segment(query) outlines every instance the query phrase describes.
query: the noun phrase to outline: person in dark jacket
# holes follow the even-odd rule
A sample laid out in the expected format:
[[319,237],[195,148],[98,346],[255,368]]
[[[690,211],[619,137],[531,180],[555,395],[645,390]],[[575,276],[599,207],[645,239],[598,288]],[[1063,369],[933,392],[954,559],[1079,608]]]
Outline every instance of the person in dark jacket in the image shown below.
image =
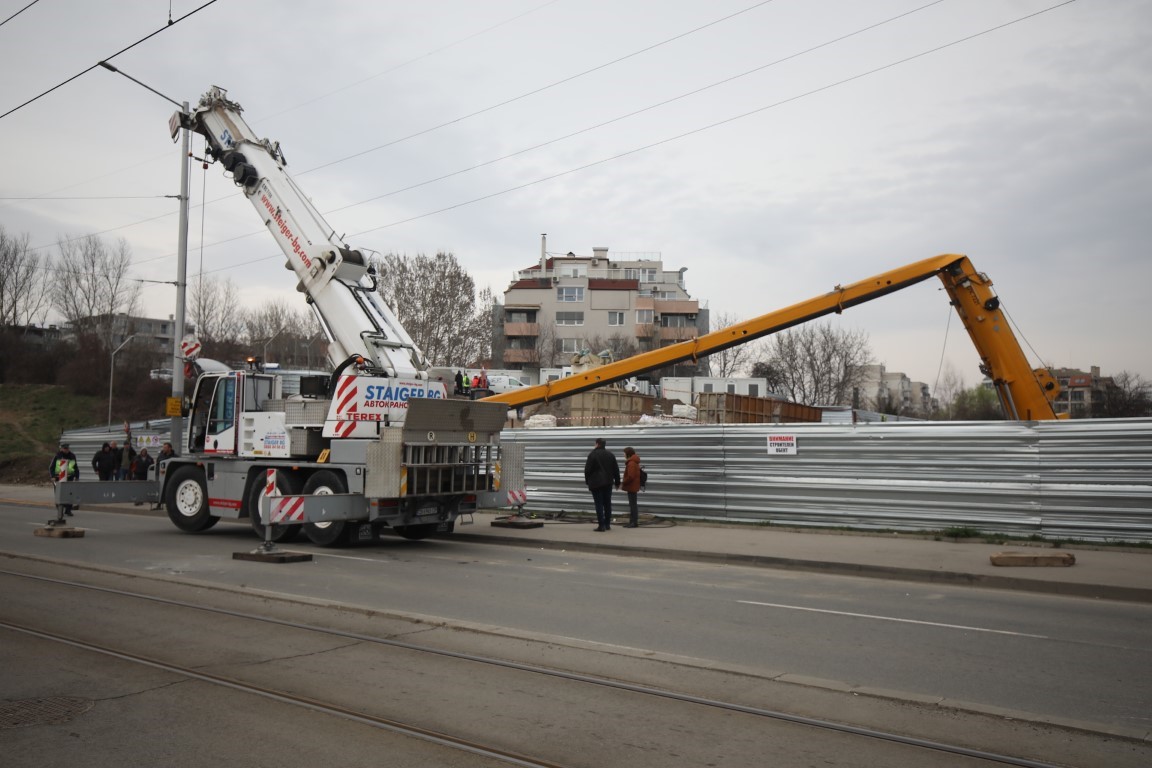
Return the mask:
[[108,442],[103,444],[102,449],[95,454],[92,461],[92,466],[99,480],[104,481],[114,480],[115,476],[116,462],[116,456]]
[[130,479],[135,480],[148,480],[148,474],[154,462],[146,447],[142,447],[132,463],[132,474]]
[[612,513],[611,496],[613,488],[619,489],[621,482],[619,466],[616,456],[606,449],[606,441],[602,438],[596,438],[595,447],[588,455],[585,467],[585,481],[593,497],[598,525],[595,531],[599,532],[610,530]]
[[[54,483],[79,480],[80,475],[76,455],[70,449],[69,443],[62,442],[50,465],[50,475]],[[62,505],[64,516],[73,516],[73,505]]]

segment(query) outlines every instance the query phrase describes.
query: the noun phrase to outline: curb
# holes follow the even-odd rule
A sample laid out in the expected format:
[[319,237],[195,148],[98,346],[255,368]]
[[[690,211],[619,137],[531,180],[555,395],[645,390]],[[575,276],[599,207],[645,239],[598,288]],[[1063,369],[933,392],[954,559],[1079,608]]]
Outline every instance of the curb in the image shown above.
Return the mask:
[[1152,589],[1130,587],[1041,581],[1015,577],[985,575],[849,563],[814,561],[768,556],[731,554],[683,550],[672,550],[622,545],[605,545],[579,542],[564,542],[529,540],[507,536],[461,533],[457,531],[451,535],[453,539],[479,543],[488,542],[539,549],[578,551],[599,554],[612,554],[659,559],[771,568],[836,575],[849,575],[881,579],[1030,592],[1043,594],[1146,603],[1152,603]]

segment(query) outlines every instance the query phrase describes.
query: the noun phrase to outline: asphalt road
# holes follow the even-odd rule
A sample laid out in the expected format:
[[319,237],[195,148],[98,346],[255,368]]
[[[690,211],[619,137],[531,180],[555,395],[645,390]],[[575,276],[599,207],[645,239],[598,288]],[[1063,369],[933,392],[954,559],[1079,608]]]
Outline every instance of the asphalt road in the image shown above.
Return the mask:
[[77,521],[88,530],[83,539],[51,539],[32,536],[45,511],[6,507],[0,510],[0,551],[109,568],[198,584],[215,584],[359,607],[396,616],[423,617],[566,646],[664,658],[751,672],[759,679],[801,683],[823,692],[864,686],[891,700],[941,703],[967,711],[1001,713],[1028,720],[1071,724],[1089,731],[1134,730],[1148,726],[1152,679],[1133,671],[1152,668],[1152,606],[703,564],[514,548],[449,539],[412,542],[388,538],[375,545],[332,552],[301,543],[292,548],[313,553],[314,562],[277,565],[232,560],[232,553],[252,549],[257,542],[246,526],[221,525],[200,537],[180,534],[163,518],[84,510]]

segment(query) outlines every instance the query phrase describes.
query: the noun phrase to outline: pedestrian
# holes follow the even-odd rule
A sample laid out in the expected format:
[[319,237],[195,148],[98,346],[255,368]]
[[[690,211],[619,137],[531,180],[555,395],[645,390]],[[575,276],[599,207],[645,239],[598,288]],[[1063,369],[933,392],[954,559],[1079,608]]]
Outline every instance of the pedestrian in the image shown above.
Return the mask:
[[157,468],[157,477],[159,477],[159,471],[161,463],[174,456],[174,451],[171,442],[164,442],[155,460],[155,464]]
[[454,395],[460,396],[464,394],[464,378],[461,371],[457,370],[455,374],[455,380],[454,378],[455,388]]
[[626,458],[624,473],[620,488],[627,493],[629,508],[629,523],[623,527],[630,528],[638,528],[638,493],[641,487],[640,457],[631,446],[624,448],[624,454]]
[[94,455],[92,462],[93,469],[100,481],[109,481],[115,478],[115,464],[116,458],[113,452],[111,443],[105,442],[102,446],[101,450]]
[[136,480],[147,480],[149,471],[154,462],[146,447],[142,447],[140,451],[133,461],[131,479]]
[[602,438],[596,438],[595,447],[588,455],[584,472],[586,484],[593,497],[598,525],[595,532],[610,531],[612,510],[611,495],[614,488],[619,489],[621,484],[619,465],[615,455],[606,449],[606,441]]
[[[69,443],[61,441],[58,451],[53,458],[50,467],[50,475],[54,483],[78,480],[80,475],[76,456],[70,449]],[[73,508],[72,504],[62,505],[62,511],[65,516],[73,516]]]
[[132,439],[131,428],[128,422],[124,422],[124,430],[126,437],[123,447],[117,450],[113,442],[113,449],[117,451],[116,474],[116,479],[120,481],[132,479],[132,462],[137,454],[132,444]]
[[[164,442],[155,460],[156,474],[156,479],[159,480],[161,469],[161,465],[170,458],[174,456],[174,451],[171,442]],[[158,510],[162,508],[161,504],[157,502],[152,505],[151,509]]]

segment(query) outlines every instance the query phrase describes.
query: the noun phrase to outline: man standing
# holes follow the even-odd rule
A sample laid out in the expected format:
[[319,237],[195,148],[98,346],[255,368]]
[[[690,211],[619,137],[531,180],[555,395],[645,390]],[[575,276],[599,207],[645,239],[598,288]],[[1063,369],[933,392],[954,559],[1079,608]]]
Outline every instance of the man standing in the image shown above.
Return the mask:
[[618,461],[614,455],[606,449],[606,441],[602,438],[596,438],[595,447],[588,455],[584,471],[586,483],[593,497],[597,516],[598,527],[594,530],[600,532],[610,530],[612,513],[611,498],[613,488],[620,489],[621,480]]
[[[78,464],[75,454],[71,452],[69,443],[62,442],[50,465],[51,476],[54,483],[78,480],[79,476]],[[73,516],[72,505],[61,505],[64,516]]]
[[625,447],[624,452],[626,459],[625,468],[620,488],[627,493],[629,508],[629,521],[625,528],[638,528],[638,502],[637,495],[641,487],[640,458],[632,447]]
[[92,466],[99,480],[104,481],[114,480],[115,470],[115,456],[110,443],[104,443],[100,451],[95,454],[92,461]]

